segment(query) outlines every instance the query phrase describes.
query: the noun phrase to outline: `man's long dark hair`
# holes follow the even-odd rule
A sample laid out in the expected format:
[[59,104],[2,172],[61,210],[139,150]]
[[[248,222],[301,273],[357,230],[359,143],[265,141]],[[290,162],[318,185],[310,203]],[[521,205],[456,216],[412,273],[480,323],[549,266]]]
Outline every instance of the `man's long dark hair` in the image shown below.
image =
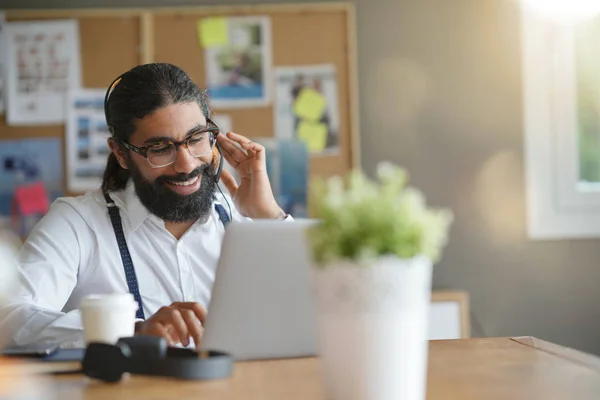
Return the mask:
[[[135,122],[151,114],[160,108],[173,104],[196,102],[200,107],[205,117],[209,119],[211,112],[207,94],[198,87],[182,69],[171,64],[161,63],[154,63],[137,66],[125,73],[114,87],[108,99],[106,114],[107,123],[114,139],[128,141],[135,129]],[[105,192],[121,190],[125,188],[130,176],[130,171],[121,167],[114,153],[110,153],[108,159],[101,188]]]

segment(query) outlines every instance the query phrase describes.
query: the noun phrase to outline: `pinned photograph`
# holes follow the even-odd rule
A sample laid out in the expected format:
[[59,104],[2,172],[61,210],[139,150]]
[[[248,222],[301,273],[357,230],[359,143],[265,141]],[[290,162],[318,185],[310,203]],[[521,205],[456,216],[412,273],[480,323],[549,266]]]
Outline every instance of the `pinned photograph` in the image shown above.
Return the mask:
[[271,100],[269,94],[271,70],[271,29],[269,17],[253,16],[247,17],[214,17],[201,19],[197,23],[198,36],[200,44],[204,49],[206,76],[206,86],[211,98],[211,102],[215,108],[227,108],[265,106],[270,104]]
[[76,20],[58,20],[56,21],[28,22],[9,22],[5,24],[6,56],[7,123],[11,125],[31,125],[64,123],[66,116],[65,104],[67,91],[81,86],[81,73],[78,24]]
[[48,210],[50,203],[63,194],[63,173],[61,140],[57,138],[38,138],[40,139],[10,140],[0,142],[0,219],[11,219],[13,223],[13,228],[21,235],[25,236]]
[[69,92],[67,104],[66,140],[67,162],[67,187],[70,192],[80,193],[99,188],[101,184],[103,174],[110,151],[107,141],[110,135],[104,113],[104,90],[96,89],[80,89]]
[[339,152],[340,118],[339,113],[337,79],[334,65],[318,65],[315,66],[281,67],[275,69],[275,96],[274,119],[275,133],[278,138],[299,140],[305,143],[311,155],[331,155]]

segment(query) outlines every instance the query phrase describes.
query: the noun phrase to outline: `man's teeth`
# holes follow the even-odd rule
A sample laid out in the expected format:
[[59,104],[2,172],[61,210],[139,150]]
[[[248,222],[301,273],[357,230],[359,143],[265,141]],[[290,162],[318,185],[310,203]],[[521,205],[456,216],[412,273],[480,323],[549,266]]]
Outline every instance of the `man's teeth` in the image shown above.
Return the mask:
[[188,186],[194,184],[199,178],[200,177],[196,177],[187,181],[181,182],[168,182],[174,185],[183,186]]

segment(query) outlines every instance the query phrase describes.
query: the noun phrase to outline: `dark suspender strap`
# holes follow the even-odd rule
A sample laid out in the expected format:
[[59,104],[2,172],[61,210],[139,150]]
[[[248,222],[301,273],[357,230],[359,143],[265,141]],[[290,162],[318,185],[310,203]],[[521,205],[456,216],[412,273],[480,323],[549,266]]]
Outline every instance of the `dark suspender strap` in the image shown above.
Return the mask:
[[215,208],[223,225],[226,226],[231,222],[231,220],[225,209],[221,204],[215,203]]
[[[133,264],[124,235],[120,214],[118,209],[108,194],[109,193],[103,193],[107,204],[110,219],[114,230],[122,261],[126,277],[127,284],[130,292],[138,304],[138,309],[136,313],[136,318],[145,319],[138,283]],[[220,204],[215,204],[215,208],[221,221],[225,227],[231,220],[224,207]]]
[[104,192],[104,196],[107,203],[110,218],[115,234],[121,257],[129,290],[138,304],[138,309],[136,313],[136,318],[145,319],[138,283],[133,264],[124,235],[120,214],[118,209],[108,194]]

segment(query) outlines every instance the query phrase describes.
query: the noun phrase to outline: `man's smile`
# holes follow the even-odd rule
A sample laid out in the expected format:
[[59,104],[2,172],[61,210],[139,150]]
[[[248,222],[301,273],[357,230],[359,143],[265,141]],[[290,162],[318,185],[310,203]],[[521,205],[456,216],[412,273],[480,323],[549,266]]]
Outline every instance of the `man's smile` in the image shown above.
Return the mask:
[[168,187],[176,193],[181,195],[185,195],[193,193],[199,189],[201,181],[200,176],[195,177],[190,179],[186,181],[180,182],[169,181],[165,182]]

